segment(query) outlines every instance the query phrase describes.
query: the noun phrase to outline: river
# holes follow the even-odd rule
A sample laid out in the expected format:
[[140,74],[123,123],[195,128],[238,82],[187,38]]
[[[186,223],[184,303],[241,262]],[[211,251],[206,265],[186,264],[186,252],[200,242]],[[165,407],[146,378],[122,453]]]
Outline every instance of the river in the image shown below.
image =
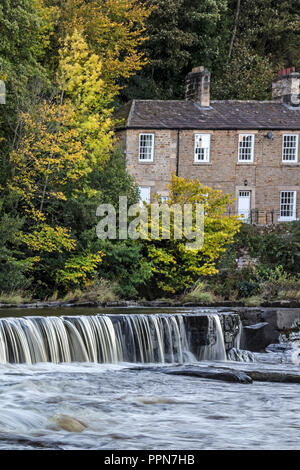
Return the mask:
[[[110,449],[114,450],[163,449],[167,450],[254,449],[300,449],[300,401],[299,384],[255,382],[251,384],[228,383],[192,377],[166,375],[160,371],[151,370],[151,364],[144,364],[142,371],[136,363],[101,364],[93,363],[64,363],[58,364],[42,362],[35,364],[0,364],[0,449]],[[253,364],[215,361],[200,364],[221,365],[225,367],[267,369],[300,371],[296,365],[278,363],[278,355],[266,354],[257,354],[257,362]],[[61,423],[65,416],[82,425],[81,432],[69,432]]]

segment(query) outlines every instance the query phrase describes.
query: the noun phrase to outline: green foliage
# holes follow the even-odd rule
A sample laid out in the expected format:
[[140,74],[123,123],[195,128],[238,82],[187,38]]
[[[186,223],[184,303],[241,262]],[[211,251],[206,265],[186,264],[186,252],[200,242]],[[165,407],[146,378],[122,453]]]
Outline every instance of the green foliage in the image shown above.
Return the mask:
[[212,69],[215,61],[219,54],[221,44],[223,39],[219,33],[221,19],[226,11],[227,0],[178,0],[155,0],[150,2],[144,0],[145,5],[150,3],[154,8],[146,23],[146,34],[148,38],[141,47],[150,62],[133,78],[124,93],[127,99],[137,98],[154,99],[169,99],[182,98],[184,91],[184,78],[193,66],[204,64]]
[[213,99],[269,99],[271,94],[271,79],[274,73],[281,68],[292,66],[300,69],[300,51],[298,46],[300,38],[300,3],[292,0],[213,0],[156,0],[149,3],[156,5],[146,23],[146,33],[150,38],[142,44],[142,48],[150,62],[132,79],[124,93],[126,99],[138,98],[151,99],[173,99],[184,98],[184,79],[192,67],[203,65],[210,69],[212,73],[211,91]]
[[[227,300],[232,300],[252,298],[255,303],[259,297],[262,301],[285,299],[298,299],[300,295],[300,224],[297,220],[292,222],[269,227],[262,227],[246,224],[242,225],[240,231],[236,236],[234,242],[222,256],[218,263],[219,274],[214,279],[214,285],[210,286],[214,293],[221,296]],[[237,268],[237,258],[248,256],[248,264],[241,269]]]
[[[299,2],[272,0],[140,0],[2,0],[0,7],[0,78],[6,82],[7,104],[0,107],[0,287],[3,299],[20,298],[25,291],[40,297],[64,295],[114,300],[116,295],[127,298],[188,293],[189,297],[208,302],[219,296],[252,299],[297,297],[300,268],[300,222],[262,229],[243,225],[233,244],[233,238],[239,227],[237,220],[223,215],[230,198],[194,182],[172,180],[170,203],[205,202],[205,243],[200,250],[186,250],[186,240],[124,241],[100,241],[96,235],[96,207],[102,203],[111,203],[117,209],[120,196],[128,196],[128,206],[139,201],[138,188],[126,171],[124,156],[119,150],[113,151],[113,121],[111,117],[113,102],[118,100],[122,85],[128,85],[122,97],[143,98],[183,98],[184,77],[193,66],[204,65],[212,70],[212,94],[214,98],[264,99],[269,97],[272,74],[277,68],[294,65],[300,67],[299,40],[300,11]],[[235,260],[246,250],[252,260],[249,267],[237,271]],[[201,284],[203,276],[209,278],[210,292]]]
[[189,180],[173,175],[169,190],[168,207],[177,204],[182,208],[182,214],[186,210],[185,205],[192,204],[203,204],[205,214],[203,227],[197,222],[195,212],[191,212],[191,217],[195,238],[199,240],[204,236],[202,246],[188,247],[188,239],[185,233],[179,240],[174,237],[174,217],[171,217],[171,235],[170,239],[164,239],[164,234],[161,229],[158,239],[150,240],[144,240],[145,259],[151,263],[153,275],[148,284],[148,295],[163,295],[180,294],[193,285],[200,276],[209,276],[217,274],[216,263],[220,255],[226,250],[226,246],[231,243],[240,226],[240,222],[236,216],[225,216],[227,207],[231,200],[230,196],[222,194],[222,192],[202,185],[199,180]]
[[100,251],[96,254],[83,252],[77,255],[75,255],[67,259],[65,263],[64,268],[56,271],[56,284],[58,288],[62,288],[66,291],[71,290],[75,288],[87,288],[91,283],[94,279],[97,267],[101,263],[103,255]]
[[40,48],[39,35],[41,20],[33,5],[32,0],[3,0],[0,5],[0,29],[1,33],[0,44],[0,79],[4,81],[6,86],[6,104],[0,106],[0,186],[5,186],[7,178],[10,174],[10,168],[8,154],[17,142],[18,134],[20,130],[19,113],[28,108],[32,99],[38,92],[42,83],[46,86],[44,69],[39,65],[38,58]]
[[138,297],[138,293],[146,287],[153,273],[149,261],[144,259],[142,253],[142,247],[139,243],[129,240],[123,242],[103,241],[100,245],[102,250],[105,255],[101,264],[98,269],[98,272],[101,277],[117,282],[116,292],[120,297],[127,298],[134,298]]
[[19,290],[24,290],[29,287],[31,280],[31,271],[34,264],[37,260],[33,257],[24,258],[21,249],[21,244],[19,234],[24,222],[24,220],[18,217],[13,217],[1,211],[0,214],[0,284],[2,293],[10,293]]
[[241,227],[241,231],[236,239],[233,249],[239,254],[242,250],[246,250],[252,258],[259,258],[261,264],[271,267],[275,267],[281,265],[286,272],[293,274],[300,273],[300,221],[294,221],[287,223],[279,224],[275,226],[267,227],[261,227],[245,224]]

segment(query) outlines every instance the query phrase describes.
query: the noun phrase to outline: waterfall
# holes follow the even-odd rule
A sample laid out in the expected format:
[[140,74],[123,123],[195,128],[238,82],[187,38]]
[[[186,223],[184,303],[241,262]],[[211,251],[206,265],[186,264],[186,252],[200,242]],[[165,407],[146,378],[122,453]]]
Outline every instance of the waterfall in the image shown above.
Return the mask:
[[[86,316],[39,317],[5,318],[0,319],[0,363],[23,363],[32,364],[40,362],[65,363],[76,362],[109,363],[128,362],[143,363],[180,363],[196,361],[192,353],[193,348],[187,332],[190,317],[202,318],[198,316],[185,314],[139,314],[102,314]],[[226,360],[226,354],[223,333],[219,316],[215,313],[207,313],[208,325],[205,343],[196,359],[209,360]]]
[[235,336],[234,343],[233,347],[237,349],[240,349],[241,340],[243,332],[243,329],[242,322],[239,322],[239,329],[237,335]]
[[210,332],[209,337],[214,336],[216,341],[209,341],[209,343],[201,347],[200,356],[200,360],[217,360],[226,361],[227,359],[226,351],[225,347],[223,331],[221,325],[220,319],[218,314],[214,313],[207,314],[209,324],[209,328],[208,328]]

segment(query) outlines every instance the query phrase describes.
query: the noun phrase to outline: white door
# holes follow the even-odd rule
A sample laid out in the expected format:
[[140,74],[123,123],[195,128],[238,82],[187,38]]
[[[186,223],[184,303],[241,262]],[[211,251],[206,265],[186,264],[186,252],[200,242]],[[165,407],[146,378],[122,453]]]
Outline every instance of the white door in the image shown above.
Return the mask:
[[239,191],[238,206],[238,214],[245,222],[249,220],[250,218],[250,208],[251,192],[242,190],[243,191]]
[[151,188],[149,187],[139,187],[140,193],[140,201],[141,203],[145,202],[146,204],[150,204],[150,192]]

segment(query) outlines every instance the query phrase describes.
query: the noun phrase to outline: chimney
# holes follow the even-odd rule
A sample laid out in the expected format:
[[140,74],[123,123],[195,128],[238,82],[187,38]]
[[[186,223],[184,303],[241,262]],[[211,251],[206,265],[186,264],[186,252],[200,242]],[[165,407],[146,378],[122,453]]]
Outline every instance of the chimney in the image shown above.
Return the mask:
[[299,95],[300,75],[299,73],[295,72],[295,67],[288,68],[278,71],[277,76],[273,79],[272,84],[272,99],[284,103],[294,106],[300,105]]
[[210,72],[202,66],[198,66],[200,67],[193,68],[191,72],[186,76],[185,100],[192,100],[198,103],[202,107],[210,107]]

